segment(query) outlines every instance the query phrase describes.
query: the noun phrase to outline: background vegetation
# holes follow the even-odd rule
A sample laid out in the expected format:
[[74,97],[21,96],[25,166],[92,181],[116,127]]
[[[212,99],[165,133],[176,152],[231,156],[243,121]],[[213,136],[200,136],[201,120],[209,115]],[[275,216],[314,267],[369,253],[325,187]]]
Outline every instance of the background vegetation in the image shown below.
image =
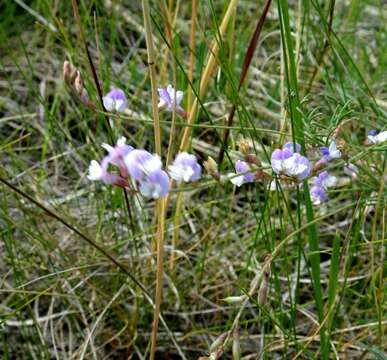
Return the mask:
[[[387,122],[387,9],[385,1],[274,0],[270,5],[247,75],[239,91],[238,85],[248,47],[265,6],[264,1],[239,1],[231,11],[225,32],[220,27],[231,1],[157,1],[151,2],[152,33],[156,49],[155,67],[159,86],[170,84],[185,91],[183,106],[188,112],[199,95],[197,115],[191,125],[187,146],[202,162],[210,156],[217,159],[223,147],[226,153],[219,167],[222,173],[233,172],[233,164],[240,156],[236,142],[242,137],[249,140],[265,171],[270,174],[269,154],[293,136],[304,145],[311,160],[320,157],[318,149],[339,128],[337,137],[345,157],[329,166],[340,182],[330,193],[328,203],[312,208],[304,191],[270,190],[268,180],[236,188],[230,183],[220,185],[206,174],[198,184],[175,187],[169,198],[165,219],[164,264],[162,314],[165,323],[159,325],[156,359],[191,358],[223,353],[223,358],[266,359],[386,359],[386,185],[386,144],[367,148],[362,145],[370,129],[383,129]],[[149,74],[141,1],[79,1],[80,23],[76,22],[71,1],[5,1],[0,4],[0,152],[1,156],[0,177],[0,287],[1,359],[141,359],[149,357],[153,315],[151,302],[128,275],[86,239],[109,252],[154,298],[156,261],[154,236],[156,229],[154,202],[130,196],[131,220],[128,216],[122,190],[86,180],[88,164],[104,155],[100,144],[124,134],[132,146],[155,151]],[[114,126],[110,136],[102,109],[89,110],[74,97],[62,80],[63,60],[68,59],[80,70],[91,98],[98,105],[98,96],[85,49],[86,42],[104,94],[114,85],[124,90],[129,100],[128,111],[118,115],[108,114]],[[166,112],[160,114],[162,155],[165,162],[168,148],[175,157],[187,122]],[[199,87],[214,44],[218,46],[207,89],[203,94]],[[360,168],[356,181],[344,174],[343,166],[350,161]],[[258,302],[258,282],[267,279],[267,302]],[[225,298],[246,296],[249,302],[224,301]],[[233,124],[226,122],[233,105],[236,109]],[[227,147],[222,139],[226,128],[230,129]],[[227,335],[229,346],[220,346]]]

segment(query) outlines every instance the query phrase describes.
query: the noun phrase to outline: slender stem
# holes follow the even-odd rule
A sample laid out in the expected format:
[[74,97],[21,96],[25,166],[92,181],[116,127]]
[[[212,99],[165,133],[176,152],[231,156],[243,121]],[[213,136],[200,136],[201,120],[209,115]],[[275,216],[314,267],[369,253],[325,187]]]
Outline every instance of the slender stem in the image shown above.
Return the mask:
[[158,218],[157,239],[157,252],[156,279],[155,302],[154,315],[152,332],[151,341],[151,345],[150,360],[152,360],[155,358],[155,354],[157,342],[158,323],[161,305],[162,291],[163,263],[163,257],[164,253],[163,249],[164,245],[164,238],[165,218],[166,198],[158,200],[156,205],[157,209]]
[[[191,13],[191,23],[190,42],[189,49],[190,51],[188,69],[188,79],[191,84],[193,84],[193,74],[195,55],[194,57],[195,52],[195,48],[196,42],[195,43],[196,21],[196,17],[197,7],[196,0],[192,0]],[[192,105],[192,90],[190,86],[188,86],[187,89],[187,112],[189,113],[191,109]]]
[[[156,242],[157,246],[157,260],[156,279],[155,302],[154,314],[151,341],[150,359],[153,360],[155,355],[157,340],[158,326],[161,303],[162,291],[163,263],[163,256],[165,217],[166,199],[159,199],[156,203],[155,209],[157,222]],[[155,145],[156,153],[161,156],[161,133],[157,101],[157,84],[155,66],[155,57],[154,48],[151,25],[150,9],[148,0],[142,0],[142,4],[145,29],[149,70],[150,74],[152,98],[152,110],[154,123]]]
[[143,13],[147,48],[148,62],[151,84],[152,113],[153,117],[154,125],[155,147],[155,152],[159,155],[161,155],[161,131],[159,119],[159,114],[157,104],[158,100],[157,93],[157,85],[155,65],[155,56],[153,40],[151,25],[151,21],[149,4],[149,0],[142,0]]
[[170,261],[169,266],[170,270],[173,270],[176,257],[175,249],[176,249],[179,237],[180,225],[181,210],[183,205],[183,192],[179,192],[177,196],[176,205],[176,207],[174,219],[174,226],[172,238],[172,249],[170,257]]

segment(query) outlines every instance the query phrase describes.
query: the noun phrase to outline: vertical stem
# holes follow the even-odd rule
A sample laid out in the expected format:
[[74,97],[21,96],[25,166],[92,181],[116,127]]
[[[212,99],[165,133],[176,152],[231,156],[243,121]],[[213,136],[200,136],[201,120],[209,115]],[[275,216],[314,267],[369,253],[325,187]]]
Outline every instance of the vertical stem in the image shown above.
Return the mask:
[[[161,303],[162,287],[163,265],[163,249],[165,220],[165,199],[159,199],[156,203],[155,209],[157,222],[156,242],[157,244],[157,259],[156,280],[155,303],[153,325],[152,329],[151,344],[150,359],[153,360],[155,356],[160,308]],[[148,61],[151,83],[152,109],[154,124],[155,146],[156,153],[161,157],[161,133],[157,101],[157,84],[155,66],[155,59],[154,48],[151,25],[149,2],[148,0],[142,0],[142,4],[146,37]]]
[[176,205],[175,215],[174,218],[174,228],[172,238],[172,253],[171,251],[169,266],[170,270],[173,270],[174,266],[175,258],[176,260],[175,250],[177,246],[179,236],[181,211],[183,204],[183,193],[184,192],[180,191],[177,196]]
[[[197,7],[196,0],[192,0],[191,13],[191,21],[190,44],[189,49],[190,51],[188,69],[188,79],[191,84],[193,84],[193,73],[194,63],[195,55],[194,57],[195,49],[195,43],[196,21],[196,17]],[[192,90],[190,86],[190,84],[187,89],[187,113],[191,113],[190,112],[192,105]]]
[[155,151],[158,155],[161,155],[161,133],[157,103],[158,102],[157,91],[157,84],[155,66],[155,57],[153,39],[151,26],[151,22],[149,4],[149,0],[142,0],[143,13],[147,48],[148,62],[151,84],[152,113],[154,122],[155,149]]
[[165,211],[166,199],[162,198],[157,201],[156,207],[158,222],[156,237],[157,237],[157,249],[156,282],[155,299],[155,303],[153,323],[151,339],[151,343],[150,360],[154,360],[157,342],[157,337],[159,317],[161,304],[162,290],[163,264],[163,250],[165,222]]

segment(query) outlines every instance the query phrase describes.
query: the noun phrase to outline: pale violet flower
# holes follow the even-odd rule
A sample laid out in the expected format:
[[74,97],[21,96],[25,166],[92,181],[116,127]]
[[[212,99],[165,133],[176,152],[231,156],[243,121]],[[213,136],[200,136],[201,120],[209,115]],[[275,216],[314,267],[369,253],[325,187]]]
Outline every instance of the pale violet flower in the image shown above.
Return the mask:
[[327,195],[326,190],[331,187],[335,186],[337,182],[337,178],[334,176],[330,175],[327,171],[322,171],[318,176],[313,178],[313,185],[310,191],[311,197],[311,199],[314,205],[318,205],[325,201],[327,199]]
[[169,178],[166,172],[160,169],[145,176],[140,182],[139,188],[140,192],[143,196],[155,199],[161,198],[166,196],[169,191]]
[[[235,165],[235,169],[236,173],[229,173],[228,176],[230,177],[230,181],[235,185],[238,187],[246,183],[250,183],[254,182],[254,173],[251,172],[249,164],[245,161],[237,160],[236,164]],[[238,174],[242,174],[238,176],[237,177]]]
[[129,154],[134,148],[131,146],[126,144],[126,138],[124,137],[120,137],[117,142],[117,143],[114,147],[105,143],[102,144],[102,146],[109,154],[111,163],[119,167],[122,176],[126,177],[128,176],[128,172],[124,161],[125,156]]
[[[288,142],[283,145],[283,149],[287,149],[292,151],[293,152],[297,152],[298,154],[301,150],[301,145],[297,143],[289,142]],[[295,151],[294,150],[295,148]]]
[[326,189],[330,187],[334,187],[335,186],[337,182],[337,178],[334,176],[330,175],[327,171],[322,171],[317,177],[313,178],[314,182],[314,185],[317,186],[321,187],[324,189]]
[[139,190],[142,195],[146,197],[150,197],[156,199],[166,196],[169,190],[169,178],[167,173],[162,170],[162,163],[158,155],[154,155],[145,150],[140,150],[136,149],[131,151],[125,156],[124,161],[128,172],[131,177],[138,182]]
[[333,159],[337,159],[341,158],[341,152],[337,147],[336,143],[333,139],[328,147],[322,147],[320,148],[323,154],[323,159],[326,159],[324,160],[329,161]]
[[[298,153],[302,150],[300,144],[291,142],[288,142],[283,145],[282,149],[277,149],[272,153],[271,160],[271,164],[274,172],[278,174],[285,172],[285,160],[289,158],[294,154],[292,153]],[[293,150],[295,149],[296,151]]]
[[168,167],[169,173],[172,179],[179,181],[183,180],[185,182],[196,181],[200,179],[201,173],[201,166],[197,163],[197,159],[195,155],[190,154],[183,152],[178,154],[172,164]]
[[319,205],[324,202],[327,198],[327,195],[324,189],[325,188],[323,188],[319,186],[313,186],[310,190],[311,200],[314,205]]
[[280,149],[275,149],[271,156],[271,165],[275,173],[278,174],[284,173],[286,171],[285,164],[285,160],[289,158],[293,155],[293,151],[290,149],[286,148],[282,150]]
[[124,92],[120,89],[114,88],[112,88],[112,90],[106,94],[103,98],[103,103],[106,110],[110,112],[122,112],[126,109],[127,105],[127,99]]
[[301,155],[297,153],[294,153],[293,155],[285,160],[284,161],[285,175],[294,178],[299,181],[303,180],[309,176],[311,171],[311,165],[309,161],[306,157]]
[[137,149],[130,152],[125,156],[124,161],[128,172],[133,179],[139,181],[146,177],[148,175],[152,173],[162,169],[162,163],[158,155],[154,155],[145,150],[139,150]]
[[165,88],[159,88],[158,91],[160,100],[158,105],[159,109],[167,108],[171,112],[175,106],[176,107],[176,111],[180,112],[184,112],[183,108],[180,105],[181,102],[183,97],[183,91],[177,91],[170,85],[169,85]]
[[371,130],[368,135],[367,138],[368,142],[371,144],[378,144],[387,141],[387,130],[377,133],[377,131],[375,130]]

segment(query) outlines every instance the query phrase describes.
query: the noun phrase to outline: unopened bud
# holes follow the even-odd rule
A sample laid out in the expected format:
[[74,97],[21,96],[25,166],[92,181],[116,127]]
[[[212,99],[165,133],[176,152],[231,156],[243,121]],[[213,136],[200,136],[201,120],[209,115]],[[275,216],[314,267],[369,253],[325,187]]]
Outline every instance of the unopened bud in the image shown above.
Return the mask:
[[206,161],[204,161],[203,165],[207,172],[213,177],[218,180],[219,180],[219,177],[218,166],[216,162],[210,155]]
[[245,157],[246,162],[250,163],[248,164],[253,164],[259,166],[261,165],[261,162],[259,158],[254,154],[250,153],[251,154],[247,154]]
[[76,74],[76,76],[74,81],[74,85],[76,92],[80,95],[82,95],[84,87],[83,81],[81,75],[79,71],[77,69]]
[[239,150],[243,155],[247,156],[249,154],[250,150],[250,144],[248,140],[244,138],[243,138],[239,140],[238,145]]
[[65,82],[70,83],[71,81],[71,64],[66,60],[63,65],[63,78]]

